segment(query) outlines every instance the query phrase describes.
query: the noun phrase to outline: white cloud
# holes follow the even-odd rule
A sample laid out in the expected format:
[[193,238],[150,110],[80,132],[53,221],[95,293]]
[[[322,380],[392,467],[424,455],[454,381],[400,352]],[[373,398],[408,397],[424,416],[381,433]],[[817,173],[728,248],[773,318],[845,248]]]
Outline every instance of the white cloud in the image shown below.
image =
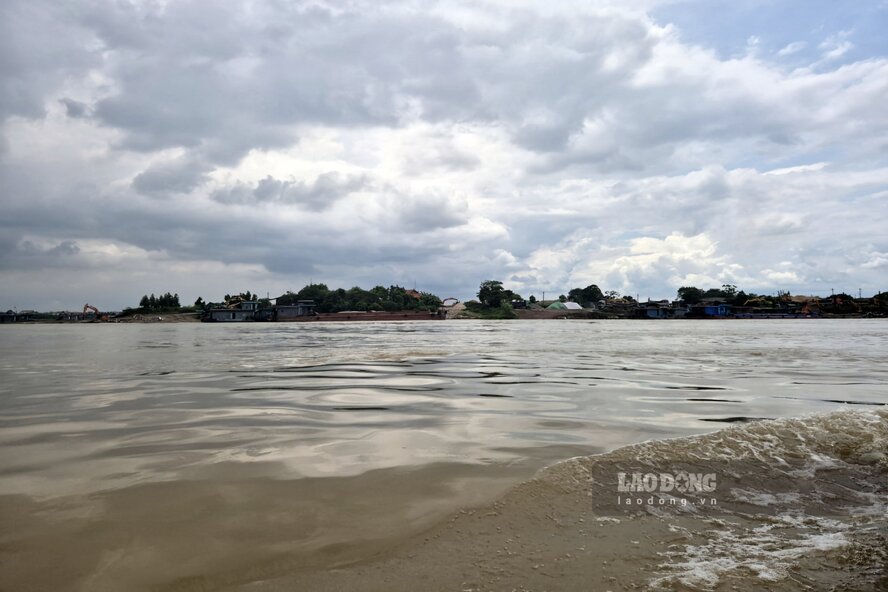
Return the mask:
[[[751,31],[748,52],[726,59],[712,48],[688,43],[676,27],[656,22],[647,11],[657,3],[450,2],[428,7],[409,2],[326,4],[213,2],[65,4],[15,0],[6,7],[3,109],[0,179],[5,220],[0,229],[3,269],[21,283],[3,282],[0,299],[17,298],[18,285],[37,285],[57,268],[82,266],[87,275],[103,273],[84,262],[105,257],[95,244],[115,245],[150,267],[181,265],[193,270],[234,270],[229,281],[297,288],[310,278],[334,283],[388,283],[417,278],[449,295],[471,295],[480,280],[500,277],[520,291],[565,290],[588,283],[649,296],[671,296],[678,284],[734,282],[747,289],[814,288],[849,276],[875,288],[884,270],[888,133],[888,56],[875,54],[849,62],[865,45],[860,32],[842,31],[822,41],[822,61],[788,72],[784,60],[807,49],[800,40],[768,55],[766,31]],[[125,306],[132,296],[122,290],[108,299]],[[74,306],[83,298],[73,284],[65,290]],[[196,285],[185,271],[168,281]],[[200,272],[200,285],[216,285]]]
[[875,269],[888,268],[888,252],[872,252],[867,255],[867,260],[860,266],[865,269]]
[[830,164],[825,162],[818,162],[818,163],[773,169],[765,172],[764,175],[784,175],[800,173],[806,173],[819,171]]
[[782,48],[777,52],[777,56],[784,57],[796,54],[803,50],[807,47],[807,43],[802,41],[797,41],[788,44]]
[[842,31],[830,36],[818,46],[822,51],[822,60],[827,61],[835,60],[840,58],[853,48],[854,44],[847,39],[852,35],[853,31]]

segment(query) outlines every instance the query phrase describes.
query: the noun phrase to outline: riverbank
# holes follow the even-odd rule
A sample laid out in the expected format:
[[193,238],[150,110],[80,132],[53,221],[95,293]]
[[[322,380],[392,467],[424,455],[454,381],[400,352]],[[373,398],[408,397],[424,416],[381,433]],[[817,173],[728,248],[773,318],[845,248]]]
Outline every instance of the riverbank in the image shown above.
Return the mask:
[[[503,317],[495,315],[481,315],[466,311],[464,307],[456,307],[445,314],[447,320],[583,320],[660,320],[677,321],[710,320],[754,320],[758,321],[779,320],[853,319],[884,319],[885,317],[857,314],[824,314],[815,317],[795,316],[789,315],[707,317],[689,317],[669,319],[649,319],[630,314],[587,309],[576,310],[518,309],[511,312],[512,317]],[[147,323],[195,323],[201,321],[201,313],[159,313],[157,314],[141,314],[113,317],[106,321],[88,320],[75,320],[37,319],[7,324],[9,325],[46,324],[94,324],[117,323],[130,324]],[[276,322],[282,323],[303,322],[397,322],[423,320],[444,320],[444,317],[431,317],[413,312],[405,313],[371,313],[347,312],[345,313],[325,313],[315,317],[299,318]],[[250,320],[241,322],[258,322]]]

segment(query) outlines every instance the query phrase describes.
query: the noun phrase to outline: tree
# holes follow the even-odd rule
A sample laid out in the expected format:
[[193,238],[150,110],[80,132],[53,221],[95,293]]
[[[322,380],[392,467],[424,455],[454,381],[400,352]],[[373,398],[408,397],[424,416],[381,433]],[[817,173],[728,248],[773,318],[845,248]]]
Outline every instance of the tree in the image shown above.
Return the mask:
[[491,280],[487,280],[480,284],[478,295],[479,301],[485,306],[493,308],[499,307],[503,301],[504,289],[501,281]]
[[559,301],[563,303],[567,301],[567,297],[563,294],[558,297]]
[[692,286],[687,287],[680,287],[677,291],[678,299],[688,304],[695,304],[700,302],[704,296],[703,290]]
[[150,306],[150,301],[148,295],[144,295],[140,301],[139,306],[139,308],[144,309],[148,309]]
[[537,300],[534,295],[531,295],[528,300],[531,304],[533,304],[537,302]]
[[199,309],[200,309],[204,308],[205,304],[205,303],[202,298],[200,296],[195,300],[194,304],[194,308]]
[[296,300],[313,300],[316,304],[320,304],[330,291],[326,284],[321,283],[317,284],[311,284],[304,287],[296,294]]
[[296,304],[298,298],[298,294],[288,291],[283,295],[276,299],[276,303],[283,306]]
[[425,308],[431,311],[437,310],[442,304],[442,300],[437,296],[431,293],[425,292],[421,292],[421,296],[419,300],[421,307]]
[[743,306],[750,297],[751,296],[741,290],[734,295],[732,299],[731,304],[738,306]]
[[584,307],[588,307],[604,299],[604,295],[596,284],[592,284],[583,288],[574,288],[569,291],[568,296],[568,300],[575,302]]

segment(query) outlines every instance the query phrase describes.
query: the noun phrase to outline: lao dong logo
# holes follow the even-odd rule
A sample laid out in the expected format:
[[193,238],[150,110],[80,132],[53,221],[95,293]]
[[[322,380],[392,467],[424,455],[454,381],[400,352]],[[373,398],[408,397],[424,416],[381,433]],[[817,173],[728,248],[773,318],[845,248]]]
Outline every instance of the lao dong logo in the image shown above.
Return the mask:
[[655,506],[717,506],[717,497],[702,495],[716,491],[716,475],[712,473],[692,473],[683,471],[675,473],[618,473],[618,487],[617,506],[638,506],[642,505]]
[[618,476],[617,492],[634,493],[676,493],[680,494],[709,493],[716,491],[716,475],[712,473],[690,473],[686,472],[670,473],[626,473],[620,472]]

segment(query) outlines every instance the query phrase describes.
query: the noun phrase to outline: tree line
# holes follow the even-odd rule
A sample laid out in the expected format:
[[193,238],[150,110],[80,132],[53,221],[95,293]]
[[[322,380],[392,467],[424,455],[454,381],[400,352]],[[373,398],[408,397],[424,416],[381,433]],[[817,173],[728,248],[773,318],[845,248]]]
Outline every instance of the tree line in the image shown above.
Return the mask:
[[178,294],[171,294],[168,292],[156,297],[155,294],[145,295],[141,298],[139,305],[139,310],[154,312],[176,310],[181,308]]
[[178,295],[166,293],[157,298],[154,294],[143,296],[137,309],[127,309],[133,312],[144,312],[199,311],[215,308],[228,308],[237,306],[240,302],[257,302],[261,308],[270,307],[274,299],[278,305],[291,305],[304,300],[313,301],[316,312],[371,311],[436,310],[441,304],[441,299],[436,295],[426,292],[419,292],[394,285],[387,287],[379,286],[366,290],[356,286],[349,289],[330,289],[326,284],[309,284],[297,292],[288,291],[276,299],[261,298],[250,290],[234,294],[225,294],[220,302],[206,301],[201,297],[197,297],[192,307],[181,307]]
[[[704,299],[713,298],[737,306],[778,304],[789,299],[791,295],[789,291],[778,291],[776,295],[763,295],[741,290],[732,284],[724,284],[720,287],[704,289],[693,286],[684,286],[677,289],[677,300],[689,305],[701,303]],[[488,310],[509,306],[524,301],[520,295],[503,287],[503,281],[495,280],[486,280],[480,284],[476,301],[466,303],[469,309]],[[619,300],[632,303],[636,299],[613,290],[603,291],[595,283],[582,288],[571,288],[566,295],[562,294],[556,299],[562,302],[575,302],[586,308],[603,303]],[[853,297],[846,294],[837,294],[832,297],[840,301],[852,301]],[[532,304],[538,302],[533,295],[526,301]],[[875,295],[877,299],[882,295]]]
[[[312,283],[295,292],[289,291],[275,300],[280,305],[296,304],[300,300],[313,300],[316,312],[430,310],[435,310],[442,304],[439,296],[426,292],[418,292],[394,285],[386,287],[380,285],[368,290],[355,286],[349,289],[331,289],[325,284]],[[734,306],[753,305],[775,305],[790,298],[789,291],[778,291],[777,296],[748,293],[731,284],[724,284],[719,288],[702,289],[694,286],[683,286],[677,289],[677,299],[686,304],[697,304],[708,298],[716,298]],[[227,293],[221,302],[206,302],[199,296],[192,307],[181,307],[179,295],[167,292],[158,296],[152,294],[142,296],[137,310],[141,312],[164,312],[232,307],[243,301],[256,301],[262,307],[271,306],[271,300],[247,291],[232,295]],[[467,309],[491,318],[513,318],[512,305],[525,302],[521,295],[504,287],[501,280],[486,280],[480,284],[477,294],[477,301],[466,302]],[[586,308],[614,300],[635,301],[633,297],[612,290],[603,291],[594,283],[582,288],[572,288],[565,294],[559,295],[558,300],[575,302]],[[853,296],[838,293],[832,297],[838,302],[853,302]],[[874,296],[879,303],[888,302],[888,292]],[[533,295],[526,302],[533,304],[538,302]]]
[[[486,308],[498,308],[506,304],[511,305],[525,300],[519,294],[511,290],[504,288],[502,280],[486,280],[480,284],[477,296],[477,303]],[[634,302],[634,299],[628,296],[621,297],[619,293],[615,291],[603,292],[596,284],[591,284],[583,288],[572,288],[567,295],[559,295],[557,299],[562,302],[573,301],[584,307],[589,307],[602,301],[623,298]],[[532,304],[538,301],[532,294],[527,301]]]
[[349,311],[368,311],[437,310],[442,301],[438,296],[427,292],[419,292],[394,285],[386,287],[380,285],[367,290],[356,286],[349,289],[330,289],[327,285],[320,283],[306,286],[296,293],[289,291],[276,299],[278,305],[296,304],[299,300],[312,300],[315,304],[315,311],[323,313]]

